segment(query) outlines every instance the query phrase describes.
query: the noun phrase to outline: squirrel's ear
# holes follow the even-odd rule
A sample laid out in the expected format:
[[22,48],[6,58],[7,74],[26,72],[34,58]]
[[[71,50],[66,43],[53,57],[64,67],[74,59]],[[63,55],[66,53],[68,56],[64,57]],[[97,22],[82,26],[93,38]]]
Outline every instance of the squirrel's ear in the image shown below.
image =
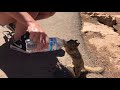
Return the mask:
[[77,46],[81,45],[79,44],[81,43],[77,43]]
[[76,43],[78,40],[75,40]]

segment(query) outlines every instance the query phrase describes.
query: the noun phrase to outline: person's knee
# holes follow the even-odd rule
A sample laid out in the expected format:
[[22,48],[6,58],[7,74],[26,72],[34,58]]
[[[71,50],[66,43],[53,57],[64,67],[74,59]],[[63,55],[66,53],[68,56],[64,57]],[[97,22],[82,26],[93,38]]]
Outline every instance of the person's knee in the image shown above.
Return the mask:
[[40,12],[39,14],[47,16],[52,16],[56,13],[54,12]]
[[49,15],[52,16],[57,12],[50,12]]
[[0,25],[5,25],[16,22],[16,20],[9,15],[3,12],[0,12]]
[[56,12],[40,12],[36,18],[36,20],[38,20],[48,18],[54,15]]
[[33,17],[31,18],[35,18],[34,19],[38,16],[39,12],[27,12]]

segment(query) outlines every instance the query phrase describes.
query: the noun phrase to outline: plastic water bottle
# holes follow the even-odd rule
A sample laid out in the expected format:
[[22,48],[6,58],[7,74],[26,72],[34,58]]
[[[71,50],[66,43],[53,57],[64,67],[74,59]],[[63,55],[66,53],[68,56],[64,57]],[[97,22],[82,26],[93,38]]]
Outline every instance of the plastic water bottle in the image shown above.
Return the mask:
[[50,38],[49,39],[49,44],[48,48],[38,51],[36,50],[37,46],[32,40],[28,39],[25,41],[26,45],[26,51],[27,53],[31,53],[42,52],[53,51],[61,49],[64,45],[63,39],[61,39],[56,37],[52,37]]

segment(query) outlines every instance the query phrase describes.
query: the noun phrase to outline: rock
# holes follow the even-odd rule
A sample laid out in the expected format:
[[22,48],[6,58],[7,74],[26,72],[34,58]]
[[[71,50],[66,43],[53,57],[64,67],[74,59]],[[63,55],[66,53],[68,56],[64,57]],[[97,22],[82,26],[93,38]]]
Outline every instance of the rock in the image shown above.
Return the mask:
[[99,12],[82,12],[82,14],[87,14],[92,17],[97,18],[97,20],[101,23],[111,27],[114,27],[112,26],[118,24],[116,22],[116,18],[114,16],[103,13]]
[[[91,53],[89,54],[94,54],[92,55],[96,58],[91,61],[94,62],[94,65],[104,67],[105,69],[105,70],[102,74],[98,74],[92,73],[87,74],[86,78],[119,78],[120,76],[120,53],[119,55],[120,51],[120,35],[119,35],[120,33],[118,35],[118,31],[120,32],[120,18],[118,16],[112,15],[112,16],[116,17],[117,25],[117,27],[115,24],[114,28],[100,23],[93,23],[93,21],[83,21],[84,23],[83,29],[82,30],[84,37],[85,42],[87,47],[88,47],[88,49]],[[83,15],[84,17],[81,18],[84,18],[85,16],[89,16],[91,19],[92,17],[90,16],[95,16],[93,14],[89,13],[89,15]],[[117,32],[114,31],[114,29],[116,26]],[[86,20],[92,20],[87,17],[88,19]],[[110,17],[105,17],[108,18]],[[83,19],[84,20],[87,18]]]
[[110,16],[106,15],[99,15],[97,16],[93,16],[91,17],[96,17],[99,22],[103,24],[107,25],[111,27],[113,27],[113,25],[116,25],[116,21],[115,17]]

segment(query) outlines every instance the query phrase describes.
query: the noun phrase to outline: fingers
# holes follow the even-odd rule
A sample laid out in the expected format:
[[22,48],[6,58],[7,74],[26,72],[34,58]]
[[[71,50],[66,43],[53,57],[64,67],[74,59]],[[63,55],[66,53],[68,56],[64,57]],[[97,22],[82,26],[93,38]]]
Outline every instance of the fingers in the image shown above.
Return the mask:
[[37,49],[42,49],[46,47],[48,47],[48,42],[47,35],[45,33],[37,32],[31,32],[30,35],[30,39],[34,41],[33,42],[37,44]]
[[38,43],[40,43],[40,33],[37,33],[35,32],[32,38],[33,42]]
[[42,50],[41,44],[39,43],[37,43],[37,48],[36,49],[38,52]]
[[35,33],[34,32],[30,32],[30,37],[29,37],[32,41],[35,35]]
[[42,38],[40,42],[38,43],[37,44],[37,51],[39,52],[41,50],[48,48],[48,44],[49,46],[47,39],[46,41],[46,36],[42,34],[41,35],[40,39],[41,38]]
[[44,33],[41,33],[40,38],[40,43],[46,44],[46,36],[48,36]]
[[48,43],[47,34],[45,34],[45,33],[38,24],[33,24],[28,27],[29,34],[30,32],[30,37],[29,37],[32,41],[33,39],[33,42],[37,44],[37,49],[42,49],[48,46]]
[[47,43],[46,38],[47,35],[45,33],[41,33],[40,36],[40,40],[41,48],[44,48],[46,44]]
[[37,32],[30,32],[30,39],[32,40],[36,43],[40,42],[38,43],[44,43],[44,42],[46,35],[43,34],[45,33]]

